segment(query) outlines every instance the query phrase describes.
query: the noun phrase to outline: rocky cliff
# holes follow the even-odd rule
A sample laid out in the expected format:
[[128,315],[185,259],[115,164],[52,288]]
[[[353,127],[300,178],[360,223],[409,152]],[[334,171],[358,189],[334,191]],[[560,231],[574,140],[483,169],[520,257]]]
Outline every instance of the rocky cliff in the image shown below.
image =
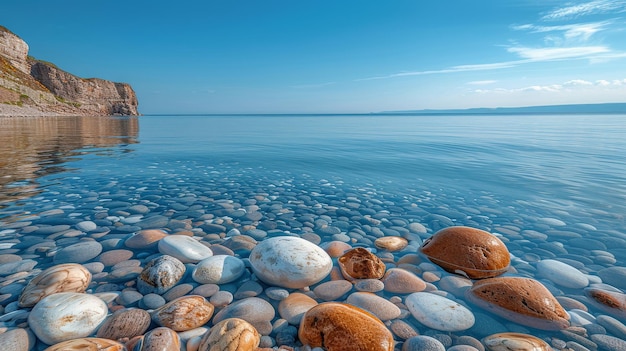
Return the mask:
[[97,78],[83,79],[62,70],[50,63],[38,60],[28,56],[28,45],[20,38],[0,25],[0,115],[28,116],[39,115],[138,115],[138,103],[136,95],[131,86],[125,83],[117,83]]

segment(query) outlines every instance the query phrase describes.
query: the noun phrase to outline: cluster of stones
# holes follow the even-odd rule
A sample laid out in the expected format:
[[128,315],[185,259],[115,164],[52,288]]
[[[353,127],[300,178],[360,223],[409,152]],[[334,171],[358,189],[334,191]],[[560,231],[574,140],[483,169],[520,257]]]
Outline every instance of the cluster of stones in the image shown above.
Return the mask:
[[[511,266],[511,255],[503,241],[488,232],[468,227],[451,226],[430,235],[425,227],[415,222],[390,224],[366,245],[366,238],[348,237],[340,223],[333,227],[331,218],[311,222],[314,231],[295,234],[258,221],[263,215],[251,200],[245,210],[233,206],[231,202],[221,202],[223,219],[208,217],[194,221],[158,215],[144,216],[150,210],[143,205],[127,206],[127,222],[105,229],[89,219],[70,225],[51,222],[34,230],[39,235],[64,239],[72,244],[50,251],[47,240],[29,243],[34,252],[46,252],[53,266],[41,272],[27,261],[3,267],[0,292],[8,296],[0,320],[0,344],[16,350],[170,350],[234,350],[320,348],[328,350],[420,350],[477,351],[570,349],[577,350],[619,350],[625,342],[608,334],[626,337],[626,326],[622,325],[626,302],[618,281],[607,284],[618,272],[606,272],[606,278],[594,278],[557,259],[537,259],[533,267],[539,280],[525,277]],[[583,299],[552,295],[556,288],[585,290]],[[376,227],[386,218],[367,215],[362,220]],[[587,304],[610,315],[595,317],[588,312]],[[236,226],[231,218],[244,218],[255,225]],[[440,215],[430,222],[431,229],[444,222]]]

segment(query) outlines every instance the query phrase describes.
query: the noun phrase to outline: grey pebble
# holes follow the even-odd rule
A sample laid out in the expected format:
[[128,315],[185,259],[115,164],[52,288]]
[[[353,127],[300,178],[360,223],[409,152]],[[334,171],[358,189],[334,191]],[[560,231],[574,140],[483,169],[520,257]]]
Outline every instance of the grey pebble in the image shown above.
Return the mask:
[[82,241],[63,248],[54,255],[53,260],[55,264],[68,263],[85,263],[98,256],[102,251],[102,245],[96,241]]
[[441,342],[434,338],[427,336],[422,335],[418,335],[410,338],[405,341],[402,347],[402,351],[446,351],[445,346]]
[[594,342],[604,350],[609,351],[622,351],[626,350],[626,340],[621,339],[610,335],[595,334],[591,336],[591,340]]

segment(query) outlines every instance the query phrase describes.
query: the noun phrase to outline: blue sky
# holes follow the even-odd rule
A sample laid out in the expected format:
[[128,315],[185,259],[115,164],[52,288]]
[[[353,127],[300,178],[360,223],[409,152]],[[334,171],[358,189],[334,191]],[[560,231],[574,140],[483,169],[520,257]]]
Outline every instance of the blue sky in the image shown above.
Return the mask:
[[30,46],[30,54],[82,77],[96,77],[130,83],[138,94],[141,113],[342,113],[396,110],[544,105],[578,103],[626,102],[626,0],[556,1],[549,0],[433,1],[403,0],[386,1],[320,0],[177,1],[111,0],[22,0],[3,2],[0,23],[24,39]]

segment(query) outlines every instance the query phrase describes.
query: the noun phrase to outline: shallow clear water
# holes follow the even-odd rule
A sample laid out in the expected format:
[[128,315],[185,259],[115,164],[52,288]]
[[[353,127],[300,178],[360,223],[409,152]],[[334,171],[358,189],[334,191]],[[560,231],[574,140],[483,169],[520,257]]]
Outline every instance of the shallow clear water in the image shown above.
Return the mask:
[[[123,201],[133,204],[157,202],[152,212],[162,214],[173,210],[167,205],[189,197],[228,200],[240,203],[262,193],[292,210],[312,200],[319,208],[338,207],[354,201],[404,221],[422,223],[429,231],[423,238],[452,223],[479,227],[501,236],[514,257],[512,265],[520,276],[534,277],[536,260],[551,258],[562,259],[599,282],[597,271],[613,266],[626,266],[626,115],[387,116],[371,115],[265,116],[145,116],[138,118],[99,118],[79,117],[0,119],[0,254],[8,252],[18,230],[2,230],[16,221],[37,220],[41,212],[62,209],[68,218],[89,219],[109,201]],[[545,283],[555,295],[580,296],[584,293]],[[285,216],[283,230],[301,234],[303,226],[288,227],[297,219],[297,215]],[[335,214],[334,220],[347,221],[352,227],[360,224],[347,217]],[[368,246],[368,240],[353,236],[355,245]],[[548,236],[546,240],[536,240],[535,231]],[[50,265],[49,260],[42,259],[40,266]],[[321,236],[322,243],[333,238]],[[214,208],[205,206],[206,214]],[[281,219],[277,213],[269,217]]]

